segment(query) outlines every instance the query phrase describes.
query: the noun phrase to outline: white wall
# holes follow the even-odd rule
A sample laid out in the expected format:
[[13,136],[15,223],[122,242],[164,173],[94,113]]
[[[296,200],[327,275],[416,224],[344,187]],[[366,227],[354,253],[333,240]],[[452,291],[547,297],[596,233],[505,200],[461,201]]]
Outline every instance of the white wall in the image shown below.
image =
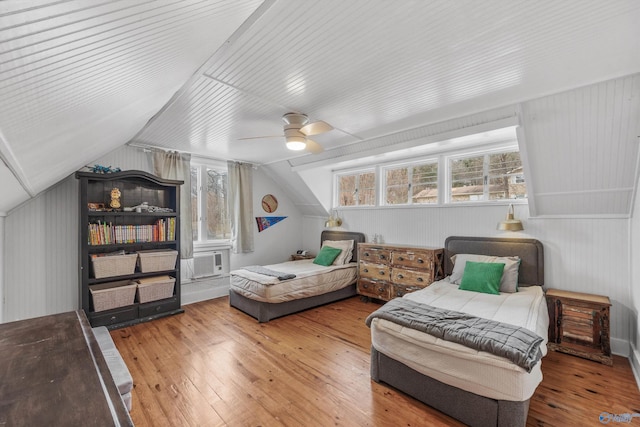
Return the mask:
[[[5,220],[5,243],[4,300],[1,322],[5,322],[74,310],[79,307],[78,218],[79,185],[75,177],[71,175],[35,197],[9,212]],[[94,163],[107,166],[150,171],[150,164],[147,154],[138,149],[123,147]]]
[[[254,224],[254,253],[231,254],[230,266],[232,270],[248,265],[271,264],[287,261],[292,253],[301,248],[302,242],[302,216],[300,212],[290,199],[259,166],[254,172],[253,180],[254,184],[253,191],[253,211],[254,217],[286,216],[287,218],[259,233],[256,224]],[[262,209],[261,200],[267,194],[273,194],[279,202],[276,212],[268,213]]]
[[[386,208],[340,210],[344,229],[363,232],[369,240],[374,233],[381,235],[385,243],[433,246],[442,246],[446,238],[451,235],[470,236],[491,236],[536,238],[543,243],[545,254],[545,288],[554,288],[607,295],[612,299],[611,320],[612,346],[617,354],[628,354],[629,324],[634,309],[629,300],[629,219],[583,218],[541,219],[528,218],[528,205],[515,206],[516,217],[524,220],[524,232],[500,232],[496,230],[497,223],[506,216],[507,205],[493,206]],[[317,247],[324,218],[306,217],[304,223],[304,246]]]
[[640,199],[636,193],[635,203],[633,209],[633,214],[630,223],[630,252],[629,256],[630,272],[630,292],[629,299],[631,308],[629,322],[630,332],[631,356],[630,358],[637,382],[640,386],[640,261]]

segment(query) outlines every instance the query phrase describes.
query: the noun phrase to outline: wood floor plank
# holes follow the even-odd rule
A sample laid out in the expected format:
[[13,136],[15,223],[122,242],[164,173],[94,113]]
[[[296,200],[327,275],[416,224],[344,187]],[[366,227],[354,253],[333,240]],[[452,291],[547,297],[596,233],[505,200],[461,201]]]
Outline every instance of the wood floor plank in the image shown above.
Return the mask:
[[[134,379],[132,419],[137,426],[390,426],[460,426],[455,420],[388,386],[370,381],[370,331],[363,322],[379,305],[355,297],[271,321],[264,324],[229,306],[227,297],[184,306],[186,313],[113,331],[112,336]],[[544,379],[531,400],[527,426],[598,425],[601,412],[615,414],[640,413],[640,394],[627,359],[616,356],[612,367],[560,353],[551,352],[542,362]]]

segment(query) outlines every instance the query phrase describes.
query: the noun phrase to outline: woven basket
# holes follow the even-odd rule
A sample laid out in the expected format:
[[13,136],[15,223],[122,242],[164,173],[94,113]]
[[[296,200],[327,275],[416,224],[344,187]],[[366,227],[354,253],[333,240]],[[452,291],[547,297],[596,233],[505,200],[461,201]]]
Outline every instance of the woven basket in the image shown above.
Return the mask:
[[134,254],[115,255],[103,256],[92,256],[91,258],[93,269],[94,278],[102,278],[134,274],[136,263],[138,255],[134,253]]
[[137,288],[138,296],[138,303],[144,303],[169,298],[173,296],[174,285],[176,280],[175,278],[168,276],[159,276],[157,277],[151,277],[138,280]]
[[142,273],[153,272],[166,271],[175,269],[176,262],[178,251],[169,249],[167,250],[160,250],[138,251],[137,253],[139,257],[138,263]]
[[136,292],[137,284],[131,281],[119,281],[89,286],[89,289],[92,296],[94,311],[98,312],[111,309],[125,306],[133,304]]

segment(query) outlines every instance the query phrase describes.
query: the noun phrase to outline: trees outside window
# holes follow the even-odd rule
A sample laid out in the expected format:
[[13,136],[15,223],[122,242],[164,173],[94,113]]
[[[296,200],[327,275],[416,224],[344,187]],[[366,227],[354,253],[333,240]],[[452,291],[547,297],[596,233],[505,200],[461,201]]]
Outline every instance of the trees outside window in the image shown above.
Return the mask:
[[454,202],[524,199],[528,196],[524,179],[522,164],[519,152],[511,150],[510,151],[486,153],[465,157],[455,157],[449,158],[449,174],[450,178],[449,201]]
[[385,168],[384,179],[385,204],[391,205],[408,204],[425,204],[438,202],[438,164],[436,160],[407,166]]
[[350,174],[339,175],[337,180],[338,192],[338,206],[373,206],[376,204],[375,189],[375,170],[368,170]]
[[194,241],[210,241],[231,239],[231,229],[228,211],[228,175],[226,167],[213,167],[209,165],[192,165],[191,169],[192,183],[191,189],[193,234]]

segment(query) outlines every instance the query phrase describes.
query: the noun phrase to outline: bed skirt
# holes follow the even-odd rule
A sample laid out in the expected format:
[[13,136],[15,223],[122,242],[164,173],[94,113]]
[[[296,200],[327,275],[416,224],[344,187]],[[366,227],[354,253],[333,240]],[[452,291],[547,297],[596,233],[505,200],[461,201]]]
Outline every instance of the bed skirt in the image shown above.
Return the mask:
[[272,319],[343,299],[356,295],[356,285],[352,284],[344,288],[324,294],[280,303],[271,303],[253,300],[237,293],[231,289],[229,291],[229,299],[230,305],[246,313],[255,318],[261,323],[266,322]]
[[521,402],[491,399],[450,386],[420,373],[371,347],[371,378],[376,382],[383,382],[452,417],[470,426],[497,426],[502,427],[525,426],[529,407],[529,400]]

